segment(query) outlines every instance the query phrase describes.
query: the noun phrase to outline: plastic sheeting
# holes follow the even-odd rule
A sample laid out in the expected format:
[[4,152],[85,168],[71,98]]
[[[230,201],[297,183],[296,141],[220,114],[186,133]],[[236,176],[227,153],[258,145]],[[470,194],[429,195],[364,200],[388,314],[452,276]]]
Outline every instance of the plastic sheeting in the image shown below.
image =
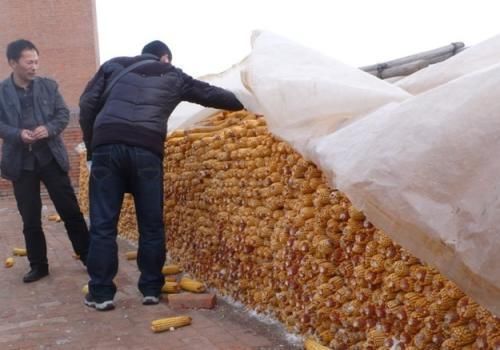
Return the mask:
[[[480,71],[467,75],[465,71],[456,72],[449,82],[416,96],[409,97],[398,89],[365,73],[337,62],[269,34],[257,36],[248,64],[247,81],[263,110],[271,132],[288,141],[294,148],[313,161],[326,173],[332,186],[346,193],[356,207],[364,211],[370,221],[419,258],[436,267],[476,300],[500,316],[500,243],[498,229],[500,225],[500,163],[495,159],[500,152],[500,100],[497,93],[500,82],[500,66],[481,67]],[[486,42],[462,54],[460,67],[478,67],[477,57],[481,57],[484,64],[492,58],[487,55],[495,51],[500,39]]]
[[[264,115],[271,132],[289,143],[305,157],[314,161],[328,176],[331,186],[345,192],[356,207],[364,211],[370,221],[419,258],[436,267],[478,302],[500,317],[500,238],[498,231],[500,224],[500,162],[496,159],[500,153],[500,98],[496,95],[500,84],[500,65],[492,65],[500,55],[500,37],[494,38],[467,50],[448,60],[400,81],[398,85],[417,95],[412,95],[400,88],[280,37],[265,32],[255,34],[251,56],[229,73],[229,84],[224,85],[224,79],[210,82],[233,90],[249,110]],[[176,125],[191,125],[200,115],[198,110],[198,116],[185,114]],[[240,73],[243,83],[237,81]]]
[[500,214],[500,163],[497,158],[500,153],[500,101],[496,88],[500,83],[500,64],[487,70],[461,78],[395,106],[381,109],[342,129],[315,142],[315,158],[322,169],[327,169],[333,183],[348,196],[356,207],[364,211],[370,221],[419,258],[434,266],[456,283],[468,294],[496,314],[500,316]]
[[331,133],[356,118],[389,103],[401,101],[411,96],[403,90],[358,69],[354,68],[283,38],[267,32],[257,33],[254,36],[252,52],[248,60],[248,64],[242,75],[245,85],[252,91],[262,110],[270,131],[288,142],[306,158],[311,158],[308,154],[308,143],[315,138]]
[[[247,66],[247,59],[245,59],[222,73],[197,78],[200,80],[205,81],[213,85],[225,88],[233,92],[244,106],[249,110],[257,114],[261,114],[261,110],[253,95],[243,86],[240,76],[242,70]],[[197,104],[186,102],[182,102],[173,112],[168,121],[168,131],[171,132],[180,129],[187,129],[202,120],[218,112],[218,110],[201,106]]]

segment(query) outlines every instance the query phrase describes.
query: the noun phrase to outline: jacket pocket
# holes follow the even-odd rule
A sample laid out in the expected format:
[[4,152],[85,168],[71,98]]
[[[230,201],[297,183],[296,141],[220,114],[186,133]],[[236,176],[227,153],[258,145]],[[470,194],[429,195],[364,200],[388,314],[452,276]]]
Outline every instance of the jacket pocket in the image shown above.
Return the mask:
[[111,154],[108,147],[108,149],[95,151],[92,154],[91,177],[96,180],[104,180],[112,176],[112,171],[109,166],[111,162]]
[[70,166],[69,161],[69,159],[66,148],[61,137],[59,136],[55,138],[48,141],[49,147],[55,159],[63,171],[66,172],[68,171]]
[[2,146],[2,154],[0,168],[2,177],[11,180],[15,180],[19,175],[21,171],[22,153],[22,147],[17,147],[9,143],[4,143]]
[[52,118],[53,114],[53,103],[51,103],[47,97],[42,96],[38,98],[38,103],[44,119],[45,121],[46,122]]
[[162,159],[158,156],[147,150],[143,150],[139,147],[135,148],[138,176],[142,179],[147,180],[154,180],[162,176]]

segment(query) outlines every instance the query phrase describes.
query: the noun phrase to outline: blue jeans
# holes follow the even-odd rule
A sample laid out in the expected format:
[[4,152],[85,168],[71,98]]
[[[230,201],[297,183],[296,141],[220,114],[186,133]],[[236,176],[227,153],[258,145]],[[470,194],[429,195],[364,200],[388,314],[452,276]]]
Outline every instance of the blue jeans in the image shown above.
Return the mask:
[[161,157],[143,148],[121,144],[110,144],[96,147],[92,154],[92,165],[89,183],[90,231],[90,243],[87,261],[87,267],[90,278],[89,291],[97,302],[101,302],[113,299],[116,292],[116,286],[113,281],[118,269],[117,225],[125,192],[133,194],[139,231],[139,245],[137,261],[140,272],[138,287],[144,296],[158,296],[165,281],[161,271],[165,261],[165,236],[163,218],[163,170]]

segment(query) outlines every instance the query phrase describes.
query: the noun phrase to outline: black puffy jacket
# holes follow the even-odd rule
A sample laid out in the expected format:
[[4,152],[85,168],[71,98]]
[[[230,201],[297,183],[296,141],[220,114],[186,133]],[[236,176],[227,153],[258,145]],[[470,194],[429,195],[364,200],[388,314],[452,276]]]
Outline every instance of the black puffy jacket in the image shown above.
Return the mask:
[[[104,63],[94,77],[87,85],[80,99],[80,123],[89,158],[92,149],[99,145],[106,144],[125,144],[143,147],[163,156],[164,142],[167,130],[167,121],[174,108],[182,101],[192,102],[208,107],[230,110],[241,110],[243,106],[232,92],[226,90],[192,78],[171,64],[160,62],[156,56],[146,54],[134,57],[118,57]],[[114,85],[104,103],[100,102],[107,84],[126,67],[139,61],[152,59],[154,61],[135,68],[126,74]]]

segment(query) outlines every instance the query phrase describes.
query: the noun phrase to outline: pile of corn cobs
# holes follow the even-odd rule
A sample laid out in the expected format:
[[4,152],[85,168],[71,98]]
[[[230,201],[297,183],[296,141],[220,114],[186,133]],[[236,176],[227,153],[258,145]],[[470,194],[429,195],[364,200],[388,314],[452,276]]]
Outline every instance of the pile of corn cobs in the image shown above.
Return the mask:
[[[355,209],[343,194],[329,187],[321,172],[314,164],[306,161],[287,144],[276,139],[268,132],[264,118],[245,112],[224,113],[216,115],[191,130],[175,132],[166,141],[165,174],[165,218],[169,255],[186,270],[210,286],[260,312],[267,313],[281,320],[291,331],[314,336],[323,344],[334,349],[483,349],[500,349],[500,320],[461,292],[458,287],[430,266],[422,263],[369,222],[362,213]],[[128,238],[137,238],[133,205],[130,198],[125,201],[120,223],[120,232]],[[85,191],[81,185],[82,205],[86,204]]]

